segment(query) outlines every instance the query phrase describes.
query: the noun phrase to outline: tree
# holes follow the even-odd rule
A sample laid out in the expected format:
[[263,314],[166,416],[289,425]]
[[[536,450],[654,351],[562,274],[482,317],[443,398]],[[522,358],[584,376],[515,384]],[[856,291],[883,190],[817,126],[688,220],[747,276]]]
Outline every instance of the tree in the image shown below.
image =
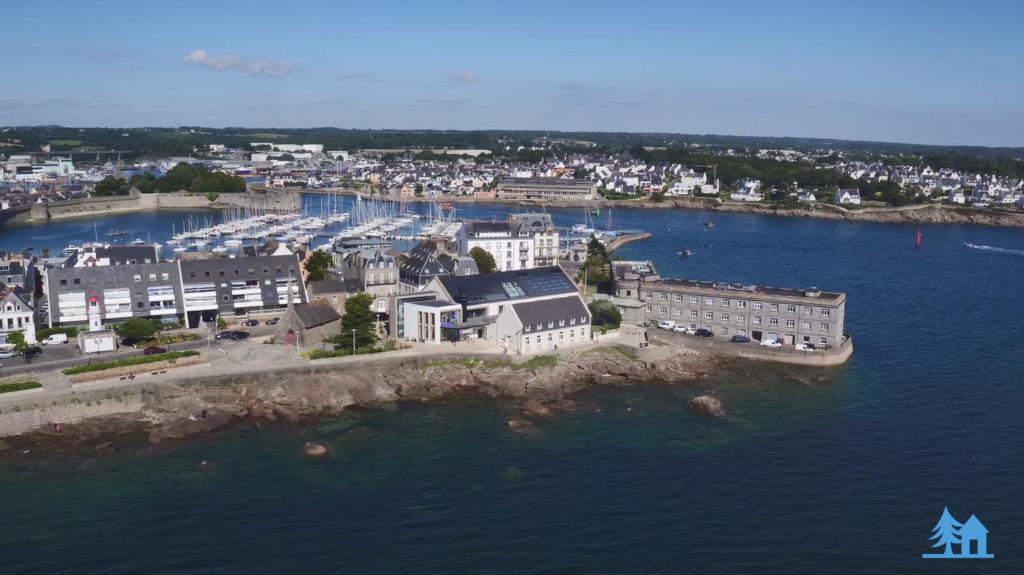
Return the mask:
[[939,520],[933,529],[933,534],[930,540],[937,540],[932,546],[933,548],[944,547],[943,555],[952,555],[951,544],[960,544],[961,540],[958,531],[962,524],[956,521],[948,511],[948,507],[944,507],[944,510]]
[[589,304],[588,307],[592,315],[592,324],[596,326],[602,326],[608,329],[613,329],[618,328],[621,324],[622,317],[619,308],[610,301],[606,300],[598,300]]
[[92,195],[99,197],[105,196],[128,195],[126,187],[127,183],[124,179],[111,176],[107,176],[95,185]]
[[152,337],[156,331],[156,327],[152,321],[142,318],[132,318],[116,325],[115,331],[123,340],[136,341],[148,339]]
[[585,179],[589,178],[590,174],[589,170],[583,167],[579,167],[574,170],[573,175],[573,179]]
[[496,272],[497,266],[494,257],[486,250],[478,246],[473,248],[469,252],[469,256],[473,258],[481,274]]
[[26,353],[28,345],[23,332],[11,332],[6,335],[7,343],[13,345],[15,353],[24,357],[27,362],[29,358]]
[[610,261],[608,256],[606,247],[594,235],[588,243],[587,250],[587,256],[580,273],[585,279],[588,285],[604,283],[610,281]]
[[587,245],[587,258],[598,257],[607,259],[607,250],[603,243],[595,236],[592,236]]
[[[368,294],[361,292],[349,298],[345,303],[345,314],[342,320],[340,338],[341,342],[351,342],[353,331],[355,331],[355,346],[359,348],[372,347],[376,342],[375,315],[371,308],[374,298]],[[339,347],[345,344],[339,342]]]
[[307,272],[307,282],[326,280],[327,274],[327,269],[333,264],[333,260],[330,254],[323,250],[319,249],[313,252],[307,259],[305,263],[305,268]]

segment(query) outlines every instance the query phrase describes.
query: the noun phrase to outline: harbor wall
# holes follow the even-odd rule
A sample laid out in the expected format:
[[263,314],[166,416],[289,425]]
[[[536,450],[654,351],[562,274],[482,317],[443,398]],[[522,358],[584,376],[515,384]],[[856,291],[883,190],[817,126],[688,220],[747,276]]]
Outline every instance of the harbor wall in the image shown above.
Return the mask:
[[144,194],[134,189],[126,196],[98,197],[47,203],[36,203],[0,211],[0,228],[24,224],[43,223],[51,219],[63,219],[87,216],[162,210],[220,210],[236,208],[245,209],[260,209],[270,211],[297,211],[301,205],[301,193],[289,191],[266,192],[258,190],[232,194],[218,194],[211,199],[208,195],[185,191]]

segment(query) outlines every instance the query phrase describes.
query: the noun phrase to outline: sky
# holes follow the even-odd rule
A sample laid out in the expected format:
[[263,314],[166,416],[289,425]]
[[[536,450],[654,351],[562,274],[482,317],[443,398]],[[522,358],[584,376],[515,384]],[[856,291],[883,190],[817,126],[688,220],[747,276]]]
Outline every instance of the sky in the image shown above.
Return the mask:
[[503,2],[446,0],[373,2],[285,0],[137,2],[61,0],[46,3],[8,2],[1,12],[0,126],[55,124],[80,127],[195,126],[581,130],[810,137],[957,145],[1024,146],[1024,41],[1020,34],[1024,2],[995,0],[955,1],[659,1],[560,0]]

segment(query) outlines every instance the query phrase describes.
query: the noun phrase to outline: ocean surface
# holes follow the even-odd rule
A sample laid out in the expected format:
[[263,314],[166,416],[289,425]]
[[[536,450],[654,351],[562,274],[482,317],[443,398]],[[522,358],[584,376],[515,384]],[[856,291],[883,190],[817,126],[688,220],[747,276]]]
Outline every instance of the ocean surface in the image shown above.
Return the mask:
[[[653,239],[629,245],[617,256],[653,260],[665,276],[847,291],[847,329],[856,341],[853,359],[843,368],[825,371],[737,362],[700,385],[596,389],[580,396],[578,410],[537,422],[534,433],[514,434],[505,426],[513,405],[468,397],[432,405],[404,404],[296,425],[244,426],[166,448],[130,447],[112,455],[65,461],[35,456],[0,464],[0,573],[824,573],[1024,573],[1024,377],[1020,334],[1024,255],[965,247],[965,243],[1024,250],[1024,230],[968,226],[921,226],[923,245],[914,250],[916,226],[844,222],[688,211],[614,211],[613,228],[651,230]],[[59,249],[117,228],[162,241],[188,214],[160,213],[77,220],[0,231],[0,246]],[[960,522],[975,514],[988,527],[991,561],[924,561],[932,530],[945,505]],[[688,413],[685,400],[712,387],[723,401],[729,416],[710,420]],[[322,441],[333,453],[327,460],[308,460],[298,452],[305,441]],[[467,218],[504,218],[504,206],[479,206],[459,212]],[[552,210],[559,224],[582,223],[584,210]],[[685,261],[675,255],[683,248],[696,251]]]

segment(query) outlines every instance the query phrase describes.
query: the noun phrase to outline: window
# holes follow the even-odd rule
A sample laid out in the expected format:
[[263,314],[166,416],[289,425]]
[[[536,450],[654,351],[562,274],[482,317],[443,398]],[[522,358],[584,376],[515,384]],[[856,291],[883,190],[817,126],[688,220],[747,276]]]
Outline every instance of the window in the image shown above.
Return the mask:
[[161,279],[164,281],[168,281],[169,279],[169,274],[165,272],[161,274]]
[[559,321],[559,327],[563,327],[565,325],[565,321],[566,320],[562,319],[560,320]]
[[746,316],[744,315],[737,315],[736,320],[739,323],[745,323],[746,321]]
[[652,306],[648,305],[644,307],[646,312],[651,312],[652,310]]
[[211,275],[209,270],[205,270],[207,271],[204,271],[204,277],[210,277],[210,275]]
[[189,277],[191,278],[195,278],[196,277],[196,273],[194,271],[190,271],[189,273]]
[[61,279],[60,281],[60,285],[67,285],[67,280],[65,279]]
[[778,326],[778,319],[776,318],[770,318],[769,321],[769,325],[772,326]]
[[828,331],[829,329],[829,324],[827,323],[820,323],[819,329],[821,330],[819,331]]
[[705,316],[704,316],[706,320],[713,320],[714,314],[713,316],[713,312],[707,311],[709,312],[705,312]]
[[697,318],[698,316],[699,315],[697,310],[690,310],[689,315],[692,318]]
[[668,308],[666,307],[659,307],[659,314],[663,315],[667,315],[668,313]]
[[756,325],[761,325],[762,323],[762,317],[760,316],[757,316],[753,317],[753,324]]
[[554,327],[554,323],[553,321],[549,321],[547,324],[548,329],[550,329]]
[[682,295],[678,294],[676,294],[673,296],[673,300],[676,302],[681,302],[684,300],[683,299]]
[[[78,278],[74,278],[73,280],[73,284],[75,285],[79,285],[81,282],[82,281]],[[137,279],[136,281],[138,281]]]
[[135,274],[133,277],[134,282],[141,282],[141,275]]
[[745,301],[738,301],[737,303],[737,307],[741,309],[743,309],[747,308],[747,302]]
[[144,302],[140,301],[138,302],[137,303],[137,308],[141,309],[144,308]]
[[225,272],[224,270],[220,270],[218,273],[218,274],[220,277],[224,277],[225,276]]
[[743,335],[743,336],[747,335],[747,333],[745,329],[737,329],[736,332],[737,335]]
[[155,282],[157,277],[158,276],[154,273],[152,273],[148,275],[150,283],[151,282]]
[[530,345],[530,337],[528,336],[524,338],[524,344],[528,346]]
[[653,298],[653,293],[649,291],[647,292],[645,292],[645,298],[649,299]]
[[812,329],[812,325],[810,321],[802,321],[801,324],[801,329],[806,331]]
[[787,313],[796,313],[796,306],[792,305],[788,305],[787,308]]
[[806,305],[803,309],[803,313],[806,315],[810,315],[813,314],[813,308]]
[[698,304],[699,302],[699,297],[695,296],[691,296],[690,299],[690,303],[693,304]]
[[756,310],[762,310],[763,308],[763,304],[760,302],[754,302],[753,305],[753,309]]
[[730,317],[730,315],[726,313],[722,313],[724,314],[721,314],[721,320],[724,321],[729,321]]
[[832,310],[822,308],[820,311],[820,315],[823,317],[830,317],[830,311]]
[[819,344],[823,345],[827,345],[828,343],[828,339],[824,337],[820,337],[822,338],[819,338]]
[[543,324],[539,323],[535,325],[535,329],[538,331],[542,330]]
[[673,311],[673,315],[677,316],[681,316],[682,314],[682,310],[677,308],[674,308]]
[[659,296],[660,301],[667,301],[668,299],[668,294],[666,293],[660,293]]
[[786,326],[787,328],[791,328],[795,327],[795,320],[789,319],[787,319],[786,322]]
[[708,297],[709,298],[705,298],[705,305],[714,305],[714,298]]
[[728,307],[732,304],[731,303],[729,299],[725,299],[721,300],[721,305],[724,307]]
[[779,305],[777,304],[771,304],[770,307],[770,311],[774,312],[778,312],[779,310]]

